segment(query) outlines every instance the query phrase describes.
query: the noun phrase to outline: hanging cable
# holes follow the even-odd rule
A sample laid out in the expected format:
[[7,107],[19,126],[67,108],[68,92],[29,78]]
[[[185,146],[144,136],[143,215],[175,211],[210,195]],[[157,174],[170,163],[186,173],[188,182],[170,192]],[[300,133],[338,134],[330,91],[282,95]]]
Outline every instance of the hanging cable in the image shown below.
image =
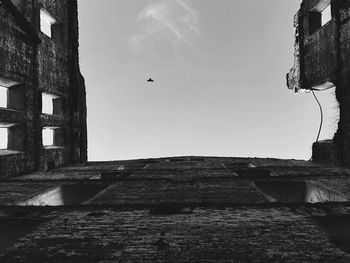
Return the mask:
[[323,110],[321,105],[316,95],[315,94],[315,93],[312,89],[312,93],[320,109],[321,119],[320,126],[317,137],[316,142],[318,142],[320,137],[321,132],[323,124]]

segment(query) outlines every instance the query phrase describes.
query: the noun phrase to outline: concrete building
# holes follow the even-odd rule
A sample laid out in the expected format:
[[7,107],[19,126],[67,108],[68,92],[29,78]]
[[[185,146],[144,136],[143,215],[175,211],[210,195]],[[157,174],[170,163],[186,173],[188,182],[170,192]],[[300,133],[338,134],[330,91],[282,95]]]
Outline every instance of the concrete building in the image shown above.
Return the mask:
[[303,161],[250,158],[189,157],[183,157],[93,163],[62,168],[49,172],[38,172],[0,182],[0,262],[193,262],[317,262],[350,262],[350,169],[340,168]]
[[0,5],[0,98],[0,141],[5,142],[0,148],[0,178],[6,178],[32,171],[49,169],[70,163],[82,163],[87,161],[86,105],[84,80],[80,73],[78,53],[78,34],[77,1],[71,1],[37,0],[33,1],[17,0],[1,0]]
[[330,143],[316,143],[314,149],[314,159],[320,162],[253,158],[230,158],[189,156],[168,158],[86,163],[86,114],[84,81],[79,71],[77,8],[77,0],[0,0],[0,59],[0,84],[6,101],[0,101],[0,125],[6,132],[7,143],[0,152],[0,262],[234,262],[340,262],[350,262],[350,169],[337,166],[329,162],[347,164],[348,127],[346,122],[348,105],[347,84],[350,79],[347,72],[347,31],[350,1],[304,1],[295,21],[297,42],[295,66],[288,76],[289,87],[295,91],[328,88],[335,85],[342,115],[338,133]]
[[313,160],[322,162],[326,162],[349,166],[350,162],[350,77],[350,48],[349,44],[350,40],[350,1],[346,0],[303,0],[299,11],[296,15],[294,23],[296,31],[295,38],[295,65],[287,76],[288,87],[296,92],[304,90],[309,90],[320,91],[334,87],[336,88],[336,96],[339,103],[340,111],[340,119],[337,132],[334,137],[329,140],[315,143],[313,146]]

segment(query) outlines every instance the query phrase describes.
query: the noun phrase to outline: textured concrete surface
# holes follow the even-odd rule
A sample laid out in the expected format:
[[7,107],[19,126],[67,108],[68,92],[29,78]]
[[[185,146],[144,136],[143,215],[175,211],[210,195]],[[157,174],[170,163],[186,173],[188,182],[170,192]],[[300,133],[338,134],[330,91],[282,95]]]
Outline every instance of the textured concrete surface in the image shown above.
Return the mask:
[[[84,211],[53,212],[51,215],[56,219],[42,223],[35,232],[23,238],[13,247],[2,252],[0,258],[2,262],[54,261],[77,262],[346,262],[350,261],[350,256],[330,243],[325,233],[319,230],[312,220],[293,213],[288,208],[274,208],[268,209],[251,208],[221,209],[196,209],[186,214],[160,215],[153,215],[147,210],[122,211],[104,210],[94,214]],[[65,218],[68,218],[67,228],[63,223]]]
[[[322,142],[318,142],[313,145],[313,160],[326,163],[333,163],[343,165],[350,167],[350,127],[349,123],[350,105],[349,100],[350,70],[350,48],[349,44],[350,34],[350,0],[302,0],[300,9],[296,15],[294,22],[296,29],[295,39],[296,61],[294,68],[296,75],[294,79],[298,88],[310,90],[310,89],[323,90],[334,87],[337,101],[339,105],[340,114],[338,126],[338,130],[334,136],[328,140]],[[330,4],[331,12],[331,19],[322,26],[322,11]]]
[[[15,125],[18,129],[16,138],[9,140],[8,147],[10,151],[0,150],[0,179],[9,178],[32,171],[45,170],[51,165],[58,167],[65,164],[87,162],[87,143],[85,89],[84,80],[80,73],[78,57],[78,24],[77,1],[49,0],[34,0],[32,1],[9,1],[0,4],[0,84],[7,83],[15,83],[15,86],[9,85],[9,94],[20,86],[16,94],[16,107],[9,105],[5,108],[0,109],[0,123]],[[61,97],[62,106],[65,110],[61,116],[42,114],[42,92]],[[62,130],[61,147],[44,147],[42,141],[42,127],[58,127]],[[56,23],[52,28],[52,39],[40,31],[40,11],[42,7],[55,18]],[[23,20],[26,25],[40,41],[34,41],[23,27]],[[20,8],[15,15],[8,6],[14,4],[13,9]]]
[[[0,250],[0,262],[272,262],[350,262],[350,250],[341,243],[331,230],[317,223],[327,222],[336,217],[343,223],[345,236],[350,226],[346,220],[350,215],[350,202],[300,203],[274,203],[255,183],[260,182],[309,182],[326,187],[349,198],[349,169],[326,166],[304,161],[248,158],[183,157],[92,163],[61,168],[47,173],[35,173],[0,182],[0,229],[14,227],[9,222],[24,226],[23,235],[9,238],[4,249]],[[80,205],[19,207],[14,205],[37,196],[44,196],[49,190],[66,184],[98,189]],[[239,175],[241,169],[256,169],[251,175]],[[75,197],[70,193],[62,199]]]

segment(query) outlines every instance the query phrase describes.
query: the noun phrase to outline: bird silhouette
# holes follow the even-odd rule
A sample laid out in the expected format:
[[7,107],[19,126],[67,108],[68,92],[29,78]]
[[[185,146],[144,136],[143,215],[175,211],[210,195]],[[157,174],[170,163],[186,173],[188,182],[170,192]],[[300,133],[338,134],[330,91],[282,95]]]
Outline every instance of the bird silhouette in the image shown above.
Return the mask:
[[146,81],[151,83],[155,81],[151,78],[150,78]]

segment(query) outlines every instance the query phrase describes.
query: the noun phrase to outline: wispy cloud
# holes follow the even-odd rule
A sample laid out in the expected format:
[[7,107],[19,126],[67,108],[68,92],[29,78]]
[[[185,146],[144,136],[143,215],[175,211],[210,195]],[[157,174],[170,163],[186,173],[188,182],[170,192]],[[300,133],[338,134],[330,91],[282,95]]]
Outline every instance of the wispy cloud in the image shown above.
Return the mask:
[[144,8],[138,16],[136,21],[140,26],[139,31],[130,38],[132,48],[137,50],[142,49],[146,46],[157,41],[167,40],[172,45],[177,46],[184,44],[192,46],[192,41],[194,37],[200,35],[200,32],[198,22],[198,12],[189,4],[188,0],[155,0],[153,3]]

